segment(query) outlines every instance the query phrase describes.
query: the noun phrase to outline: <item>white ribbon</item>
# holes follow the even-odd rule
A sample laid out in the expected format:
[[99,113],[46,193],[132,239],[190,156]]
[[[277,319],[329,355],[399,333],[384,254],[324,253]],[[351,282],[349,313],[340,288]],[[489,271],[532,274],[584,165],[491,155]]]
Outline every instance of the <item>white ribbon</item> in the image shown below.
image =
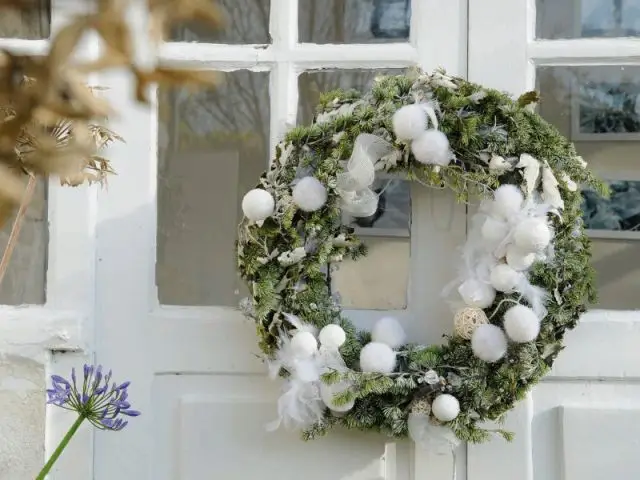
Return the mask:
[[373,184],[375,179],[376,164],[379,160],[395,151],[394,145],[375,135],[365,133],[358,136],[355,141],[352,154],[346,166],[346,171],[337,175],[337,190],[342,200],[341,205],[342,210],[355,217],[367,217],[375,214],[378,206],[378,195],[370,188]]

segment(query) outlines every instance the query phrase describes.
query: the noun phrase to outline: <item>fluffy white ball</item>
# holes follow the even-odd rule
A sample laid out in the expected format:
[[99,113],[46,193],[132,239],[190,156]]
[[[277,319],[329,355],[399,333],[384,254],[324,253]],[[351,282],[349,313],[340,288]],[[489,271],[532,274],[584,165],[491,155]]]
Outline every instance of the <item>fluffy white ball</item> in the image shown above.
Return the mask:
[[428,121],[425,109],[418,105],[414,104],[404,106],[397,110],[392,118],[393,129],[396,137],[400,140],[412,140],[420,136],[427,128],[427,123]]
[[496,293],[495,289],[492,286],[473,278],[472,279],[468,279],[462,283],[458,289],[458,291],[466,305],[479,308],[487,308],[492,305],[495,299]]
[[391,347],[385,344],[377,342],[371,342],[364,346],[360,353],[360,368],[362,372],[392,373],[396,366],[396,354]]
[[440,422],[446,422],[454,420],[460,412],[460,405],[458,399],[449,394],[441,394],[435,398],[432,404],[432,413]]
[[540,330],[540,320],[531,308],[522,305],[518,305],[508,309],[505,313],[504,318],[504,325],[506,333],[511,340],[518,343],[523,343],[530,342],[536,339]]
[[481,229],[481,234],[484,241],[490,245],[495,245],[502,241],[506,237],[509,232],[509,225],[504,221],[491,217],[487,217],[483,223]]
[[519,248],[514,245],[510,245],[507,247],[506,258],[507,264],[512,268],[517,271],[523,271],[527,270],[531,267],[535,260],[535,254],[521,251]]
[[424,164],[430,164],[444,166],[448,165],[451,159],[449,147],[449,141],[446,135],[441,131],[433,129],[429,129],[424,132],[417,138],[412,141],[411,148],[413,154],[417,161]]
[[301,179],[294,187],[292,193],[294,203],[302,210],[308,212],[316,211],[322,208],[325,204],[327,200],[327,192],[326,188],[319,180],[312,176],[308,176]]
[[317,352],[318,346],[317,341],[313,334],[307,331],[302,331],[295,333],[291,340],[291,347],[295,356],[300,359],[305,359],[310,357]]
[[519,223],[516,227],[514,233],[514,242],[517,248],[524,252],[530,253],[541,251],[549,245],[552,235],[549,227],[544,219],[535,217],[526,219]]
[[510,293],[514,291],[522,276],[522,274],[506,264],[499,264],[494,266],[490,275],[490,281],[492,286],[498,291],[506,293]]
[[335,384],[328,385],[322,382],[320,386],[320,396],[322,400],[329,409],[335,412],[346,412],[352,409],[355,403],[354,399],[343,405],[335,405],[335,395],[342,393],[352,386],[347,382],[343,381]]
[[263,221],[273,214],[275,209],[275,201],[272,195],[264,189],[252,189],[244,195],[242,202],[242,209],[244,214],[250,221],[257,222]]
[[505,335],[499,327],[491,324],[486,324],[478,326],[473,334],[471,340],[472,351],[477,358],[489,363],[495,362],[504,356],[507,350],[507,340]]
[[403,328],[397,319],[393,317],[384,317],[377,321],[372,330],[372,341],[385,344],[394,349],[404,345],[406,338],[406,334]]
[[524,199],[521,189],[516,186],[509,184],[504,184],[497,188],[494,193],[494,201],[492,205],[492,211],[496,214],[501,216],[507,218],[521,210]]
[[338,348],[343,345],[346,340],[346,334],[344,330],[339,325],[331,324],[322,328],[319,334],[319,338],[320,342],[324,347],[333,348]]

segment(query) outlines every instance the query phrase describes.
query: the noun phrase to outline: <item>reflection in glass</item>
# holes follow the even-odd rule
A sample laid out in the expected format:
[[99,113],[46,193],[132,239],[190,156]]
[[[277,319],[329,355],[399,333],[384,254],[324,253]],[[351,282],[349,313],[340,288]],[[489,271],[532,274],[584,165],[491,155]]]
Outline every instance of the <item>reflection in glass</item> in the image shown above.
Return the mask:
[[232,44],[266,44],[271,43],[269,32],[269,22],[270,0],[216,0],[224,17],[224,24],[222,28],[216,30],[203,23],[192,22],[181,25],[173,30],[170,36],[170,41]]
[[0,13],[0,38],[37,39],[41,39],[48,38],[50,34],[50,0],[37,0],[32,7],[26,8],[22,11],[15,9],[3,8]]
[[621,239],[598,239],[593,241],[592,248],[593,257],[592,261],[597,273],[596,280],[596,286],[598,290],[598,299],[597,308],[620,310],[637,310],[640,305],[638,294],[640,290],[640,239],[625,240]]
[[604,198],[592,189],[586,189],[582,190],[583,202],[583,222],[586,229],[640,232],[640,181],[615,180],[607,182],[610,190],[610,198]]
[[631,37],[640,36],[640,0],[570,0],[565,1],[553,0],[536,0],[537,20],[537,37],[545,39],[621,37]]
[[[12,255],[7,271],[0,287],[0,305],[45,304],[45,282],[47,258],[48,236],[46,190],[46,182],[40,179],[36,185],[33,198],[23,221],[18,241]],[[0,232],[0,256],[4,251],[9,240],[14,218],[11,218]]]
[[409,36],[410,10],[410,0],[299,0],[299,41],[305,43],[366,43],[397,42],[406,41]]
[[215,89],[193,93],[186,90],[159,90],[159,114],[158,223],[156,279],[160,303],[167,305],[211,305],[236,306],[245,293],[236,272],[234,249],[237,226],[241,219],[241,197],[254,186],[267,165],[269,138],[269,120],[268,73],[240,71],[227,74],[221,86]]

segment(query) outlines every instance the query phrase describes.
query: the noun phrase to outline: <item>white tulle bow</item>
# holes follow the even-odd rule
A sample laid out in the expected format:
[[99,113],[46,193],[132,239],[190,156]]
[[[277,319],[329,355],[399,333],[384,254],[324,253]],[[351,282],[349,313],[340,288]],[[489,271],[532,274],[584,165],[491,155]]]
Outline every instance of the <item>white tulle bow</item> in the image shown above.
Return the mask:
[[371,188],[375,179],[376,163],[384,157],[392,153],[395,149],[391,143],[375,135],[369,134],[360,134],[355,140],[352,154],[346,166],[346,171],[337,176],[337,189],[342,199],[341,206],[342,210],[355,217],[367,217],[375,214],[378,206],[378,195]]

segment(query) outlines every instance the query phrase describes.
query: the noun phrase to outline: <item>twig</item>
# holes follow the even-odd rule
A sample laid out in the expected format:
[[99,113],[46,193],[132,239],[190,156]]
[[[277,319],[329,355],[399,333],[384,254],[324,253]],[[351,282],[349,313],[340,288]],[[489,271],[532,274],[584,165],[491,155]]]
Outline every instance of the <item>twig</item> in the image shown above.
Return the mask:
[[28,207],[32,200],[37,180],[34,175],[30,175],[20,205],[18,212],[12,226],[8,242],[6,246],[0,262],[0,284],[2,283],[11,257],[17,243],[20,232]]

